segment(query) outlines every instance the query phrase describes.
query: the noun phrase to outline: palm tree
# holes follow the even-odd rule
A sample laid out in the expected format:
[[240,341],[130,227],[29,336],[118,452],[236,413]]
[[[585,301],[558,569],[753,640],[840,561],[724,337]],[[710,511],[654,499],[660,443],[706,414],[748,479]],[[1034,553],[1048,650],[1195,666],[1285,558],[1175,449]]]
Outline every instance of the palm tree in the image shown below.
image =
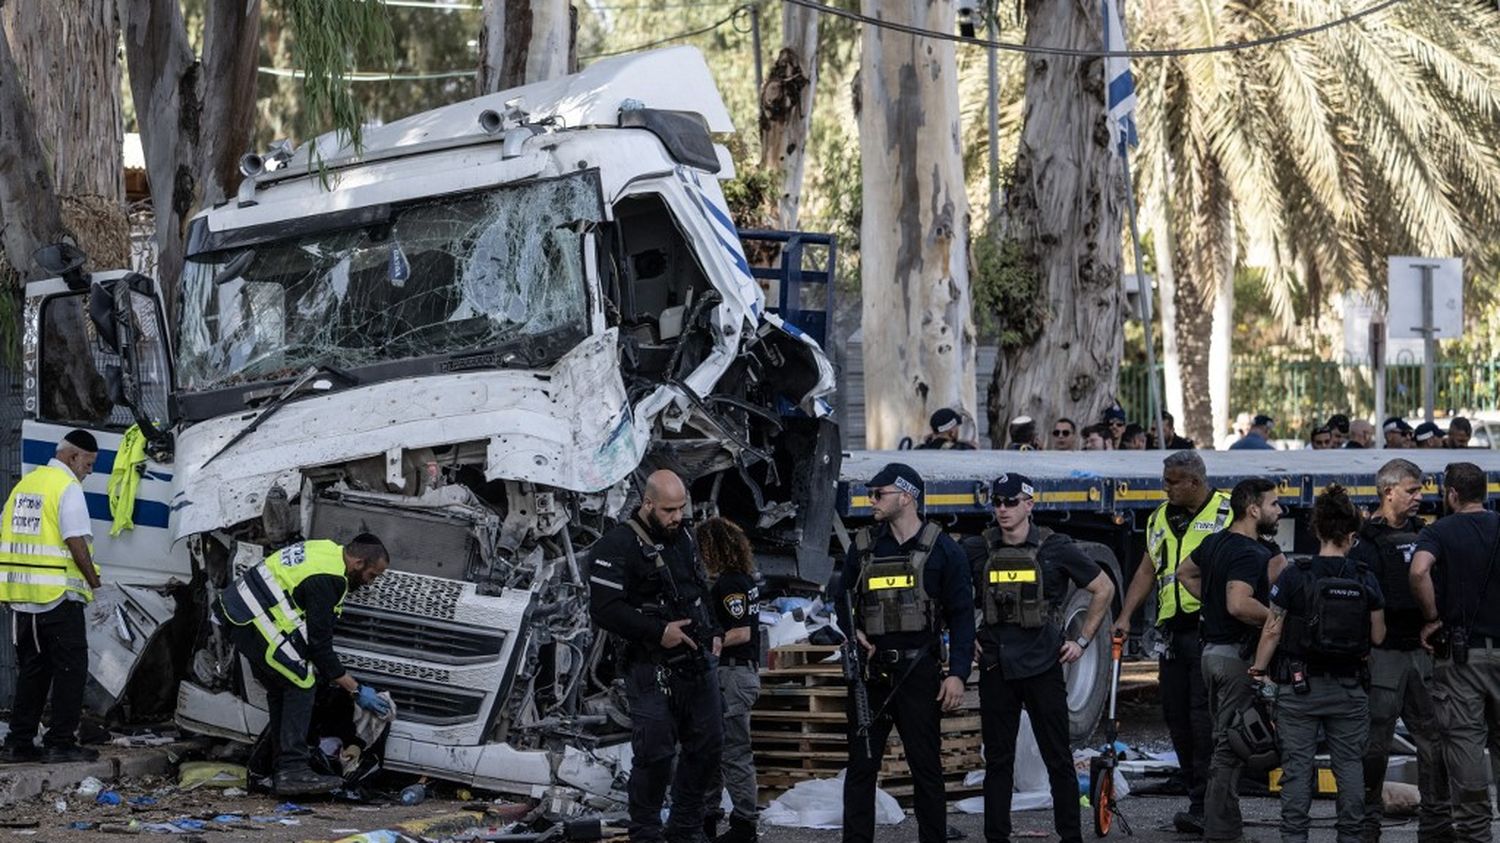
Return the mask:
[[[1477,255],[1500,217],[1500,157],[1488,140],[1500,131],[1500,14],[1493,4],[1467,0],[1430,0],[1404,5],[1314,35],[1263,48],[1136,63],[1141,93],[1141,192],[1155,221],[1158,266],[1175,279],[1175,334],[1186,403],[1178,412],[1191,436],[1202,442],[1221,432],[1228,415],[1228,378],[1234,271],[1251,251],[1271,256],[1262,275],[1273,310],[1287,326],[1316,309],[1330,292],[1381,288],[1386,254]],[[1132,38],[1138,46],[1186,46],[1247,40],[1343,17],[1368,4],[1354,0],[1151,0],[1136,7]]]

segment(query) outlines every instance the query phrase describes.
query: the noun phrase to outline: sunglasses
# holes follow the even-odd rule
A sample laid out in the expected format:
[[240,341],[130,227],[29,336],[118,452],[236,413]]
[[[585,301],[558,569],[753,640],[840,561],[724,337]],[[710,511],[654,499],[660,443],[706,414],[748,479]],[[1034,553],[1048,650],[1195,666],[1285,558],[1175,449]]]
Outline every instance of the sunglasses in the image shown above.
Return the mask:
[[1127,422],[1117,420],[1113,420],[1108,423],[1110,427],[1125,427]]
[[1019,507],[1026,498],[1017,498],[1013,497],[1011,498],[996,499],[993,505],[997,508],[1005,509]]
[[1051,431],[1051,435],[1055,437],[1065,438],[1073,435],[1073,431],[1066,429],[1055,429]]

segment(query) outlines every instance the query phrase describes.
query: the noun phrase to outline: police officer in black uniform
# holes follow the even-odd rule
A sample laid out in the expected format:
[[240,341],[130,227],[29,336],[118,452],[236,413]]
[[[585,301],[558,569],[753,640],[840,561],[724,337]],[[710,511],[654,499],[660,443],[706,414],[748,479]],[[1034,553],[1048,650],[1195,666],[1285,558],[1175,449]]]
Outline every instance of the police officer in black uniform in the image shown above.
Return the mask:
[[[1026,709],[1049,778],[1057,831],[1063,843],[1079,843],[1081,836],[1077,781],[1069,741],[1069,710],[1063,665],[1077,661],[1092,642],[1114,595],[1114,587],[1108,576],[1067,537],[1031,523],[1035,491],[1028,477],[1011,473],[995,479],[990,490],[996,526],[964,541],[983,621],[979,632],[981,717],[986,760],[984,791],[985,838],[988,843],[1008,843],[1011,832],[1011,805],[1016,744],[1021,710]],[[1082,625],[1068,641],[1059,624],[1059,609],[1070,582],[1090,592],[1090,605]]]
[[1491,772],[1484,755],[1489,737],[1500,734],[1500,596],[1500,516],[1486,508],[1488,477],[1475,463],[1455,462],[1444,467],[1444,502],[1452,513],[1421,529],[1411,566],[1409,580],[1425,621],[1421,635],[1424,646],[1434,653],[1434,695],[1437,721],[1450,782],[1455,837],[1467,841],[1491,841],[1491,810],[1487,787]]
[[1226,529],[1206,537],[1179,566],[1179,580],[1187,591],[1201,601],[1202,671],[1209,695],[1209,712],[1213,722],[1213,749],[1205,794],[1204,839],[1210,843],[1226,843],[1242,839],[1243,824],[1238,791],[1244,764],[1231,745],[1230,732],[1241,713],[1253,705],[1258,687],[1247,674],[1268,611],[1270,561],[1280,552],[1259,539],[1262,534],[1273,531],[1282,512],[1276,484],[1265,478],[1250,478],[1237,483],[1230,495],[1232,521]]
[[[873,721],[868,732],[869,757],[863,752],[864,736],[858,731],[854,706],[849,706],[850,759],[843,790],[843,843],[870,843],[873,839],[876,782],[892,725],[899,731],[914,784],[919,843],[942,843],[946,838],[946,802],[940,756],[941,712],[956,710],[962,702],[964,684],[972,666],[975,628],[973,591],[963,550],[937,525],[923,520],[919,512],[924,487],[922,477],[910,466],[892,462],[867,483],[876,524],[857,532],[834,593],[843,630],[853,629],[870,665],[867,686]],[[940,633],[945,626],[949,634],[949,665],[945,676],[940,660]],[[851,621],[843,610],[846,596],[856,615]]]
[[955,410],[948,408],[941,408],[933,413],[930,419],[931,434],[915,449],[962,450],[974,450],[973,445],[960,439],[962,426],[962,416]]
[[1397,718],[1402,719],[1417,750],[1417,779],[1420,795],[1418,840],[1424,843],[1453,840],[1447,769],[1443,763],[1431,687],[1434,660],[1421,646],[1420,633],[1423,617],[1409,586],[1410,565],[1424,521],[1416,515],[1422,500],[1422,471],[1415,463],[1399,458],[1389,461],[1376,472],[1376,487],[1381,505],[1359,530],[1359,540],[1348,555],[1363,562],[1379,582],[1385,602],[1386,638],[1370,652],[1370,735],[1364,762],[1365,790],[1364,840],[1368,843],[1380,840],[1383,811],[1382,791]]
[[[681,527],[688,496],[683,482],[673,471],[661,470],[649,475],[639,511],[604,535],[594,546],[590,577],[591,617],[600,628],[624,640],[623,669],[632,725],[633,763],[628,786],[631,841],[700,841],[704,822],[704,781],[719,764],[723,734],[720,693],[712,662],[721,647],[721,634],[707,605],[707,577],[690,532]],[[672,787],[672,809],[664,837],[660,814],[669,783]]]
[[[723,702],[723,749],[721,766],[710,772],[706,792],[704,833],[717,843],[757,843],[757,793],[751,735],[751,711],[759,695],[760,636],[759,631],[759,593],[750,541],[739,526],[724,517],[707,518],[695,531],[701,555],[714,578],[710,599],[724,638],[717,671]],[[721,790],[727,790],[732,804],[729,830],[720,836],[717,832]]]
[[1308,839],[1311,801],[1316,773],[1314,762],[1320,731],[1327,745],[1334,777],[1338,780],[1336,831],[1340,843],[1360,840],[1364,812],[1363,757],[1369,734],[1369,708],[1363,673],[1370,647],[1384,639],[1383,599],[1373,574],[1356,560],[1346,557],[1363,520],[1343,488],[1333,484],[1315,498],[1311,522],[1320,543],[1318,556],[1286,567],[1271,588],[1270,614],[1264,626],[1250,675],[1260,681],[1275,681],[1275,718],[1282,762],[1280,831],[1283,843],[1305,843]]

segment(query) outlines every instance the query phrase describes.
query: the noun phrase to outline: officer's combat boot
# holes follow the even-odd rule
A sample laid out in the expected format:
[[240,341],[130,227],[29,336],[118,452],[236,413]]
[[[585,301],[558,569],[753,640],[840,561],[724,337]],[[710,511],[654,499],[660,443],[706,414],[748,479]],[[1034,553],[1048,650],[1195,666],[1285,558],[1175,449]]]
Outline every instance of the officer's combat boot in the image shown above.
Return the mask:
[[319,774],[310,769],[288,771],[278,771],[274,776],[274,789],[277,796],[300,796],[330,793],[344,785],[343,779],[336,776]]
[[731,817],[728,831],[714,839],[715,843],[757,843],[758,839],[757,825],[755,821],[748,821],[738,817]]

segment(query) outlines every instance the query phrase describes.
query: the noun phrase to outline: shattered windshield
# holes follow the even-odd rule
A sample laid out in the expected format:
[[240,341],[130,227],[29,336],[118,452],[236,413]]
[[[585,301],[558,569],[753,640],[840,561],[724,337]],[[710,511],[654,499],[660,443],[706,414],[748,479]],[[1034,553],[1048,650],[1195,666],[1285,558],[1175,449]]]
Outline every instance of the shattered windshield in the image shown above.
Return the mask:
[[189,391],[287,377],[315,364],[349,368],[388,361],[495,347],[568,329],[587,330],[587,299],[579,222],[603,219],[596,172],[585,173],[396,205],[383,220],[350,228],[276,240],[189,261],[184,271],[179,350],[181,385]]

